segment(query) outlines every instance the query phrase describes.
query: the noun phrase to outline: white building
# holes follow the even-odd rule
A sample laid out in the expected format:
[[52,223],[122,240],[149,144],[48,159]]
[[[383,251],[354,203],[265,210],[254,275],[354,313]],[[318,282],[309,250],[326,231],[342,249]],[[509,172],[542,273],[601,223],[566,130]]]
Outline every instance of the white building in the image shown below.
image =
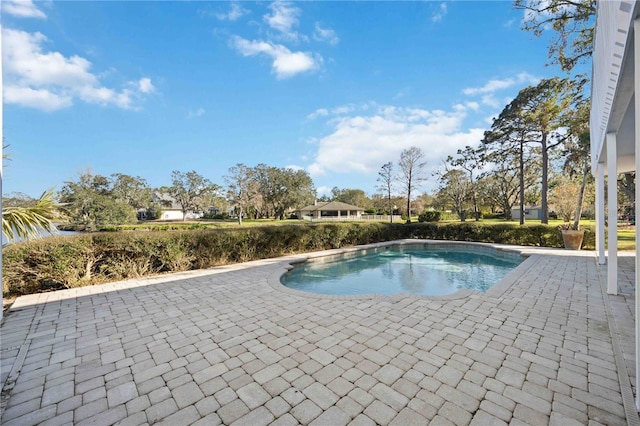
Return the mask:
[[[534,219],[541,220],[542,216],[542,206],[525,206],[525,219]],[[520,219],[520,207],[513,207],[511,210],[512,215],[512,219],[517,220],[515,219]]]
[[[640,170],[640,156],[635,153],[640,151],[640,95],[640,62],[640,3],[632,1],[598,1],[593,60],[590,131],[593,173],[596,178],[596,241],[598,260],[601,265],[607,263],[607,292],[614,295],[618,293],[617,258],[617,196],[617,181],[616,174]],[[636,390],[640,388],[640,329],[638,321],[640,317],[640,292],[637,287],[640,280],[640,259],[638,255],[640,236],[636,231],[636,253],[635,262],[636,304],[635,308],[636,336],[635,348],[636,358]],[[608,180],[608,191],[610,195],[606,201],[608,209],[608,252],[605,257],[605,201],[604,196],[605,176],[611,176]],[[635,211],[640,213],[640,184],[636,184]],[[640,399],[636,394],[636,407],[640,409]]]
[[360,220],[365,209],[342,202],[332,201],[330,202],[321,202],[306,206],[296,210],[296,214],[300,219],[311,220]]

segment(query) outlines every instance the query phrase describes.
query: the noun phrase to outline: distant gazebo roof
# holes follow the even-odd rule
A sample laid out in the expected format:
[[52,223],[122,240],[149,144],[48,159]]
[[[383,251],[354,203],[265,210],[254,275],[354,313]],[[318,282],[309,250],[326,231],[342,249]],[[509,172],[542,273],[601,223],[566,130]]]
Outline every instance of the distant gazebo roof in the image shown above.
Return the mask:
[[364,208],[342,202],[334,201],[328,202],[323,202],[306,206],[299,209],[299,211],[304,212],[312,212],[320,210],[323,211],[364,211]]

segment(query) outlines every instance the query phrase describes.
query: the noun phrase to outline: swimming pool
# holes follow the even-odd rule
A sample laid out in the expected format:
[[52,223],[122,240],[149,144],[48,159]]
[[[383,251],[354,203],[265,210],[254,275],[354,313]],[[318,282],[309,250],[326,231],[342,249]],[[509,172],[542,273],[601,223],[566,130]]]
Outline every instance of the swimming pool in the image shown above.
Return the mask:
[[427,296],[440,296],[449,295],[464,289],[485,292],[504,277],[523,261],[522,257],[515,253],[500,252],[495,249],[443,244],[417,245],[413,244],[392,246],[358,252],[354,254],[313,259],[297,265],[279,279],[283,285],[291,289],[326,295],[355,295],[375,293],[385,295],[404,293]]

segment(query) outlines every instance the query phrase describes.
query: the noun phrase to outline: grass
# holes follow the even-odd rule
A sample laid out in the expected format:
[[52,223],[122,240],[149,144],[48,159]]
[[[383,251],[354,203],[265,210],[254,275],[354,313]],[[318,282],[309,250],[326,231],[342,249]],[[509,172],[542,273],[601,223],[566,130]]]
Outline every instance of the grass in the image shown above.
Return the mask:
[[618,250],[631,251],[635,250],[636,245],[635,244],[635,236],[636,232],[635,227],[629,226],[622,226],[618,228]]

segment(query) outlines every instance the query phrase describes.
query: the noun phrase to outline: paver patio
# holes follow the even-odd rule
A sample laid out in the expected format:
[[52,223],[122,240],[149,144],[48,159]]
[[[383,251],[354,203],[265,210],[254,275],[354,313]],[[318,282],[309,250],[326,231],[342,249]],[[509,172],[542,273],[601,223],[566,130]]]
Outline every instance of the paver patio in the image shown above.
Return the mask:
[[457,298],[430,298],[402,295],[390,297],[312,297],[280,288],[273,282],[284,269],[283,258],[23,297],[17,299],[2,323],[2,425],[59,424],[198,424],[293,425],[452,424],[461,425],[516,424],[595,425],[640,424],[632,397],[633,345],[626,342],[633,333],[633,262],[621,258],[621,296],[607,296],[603,290],[605,270],[596,264],[593,253],[526,249],[533,254],[526,271],[501,294],[472,294]]

